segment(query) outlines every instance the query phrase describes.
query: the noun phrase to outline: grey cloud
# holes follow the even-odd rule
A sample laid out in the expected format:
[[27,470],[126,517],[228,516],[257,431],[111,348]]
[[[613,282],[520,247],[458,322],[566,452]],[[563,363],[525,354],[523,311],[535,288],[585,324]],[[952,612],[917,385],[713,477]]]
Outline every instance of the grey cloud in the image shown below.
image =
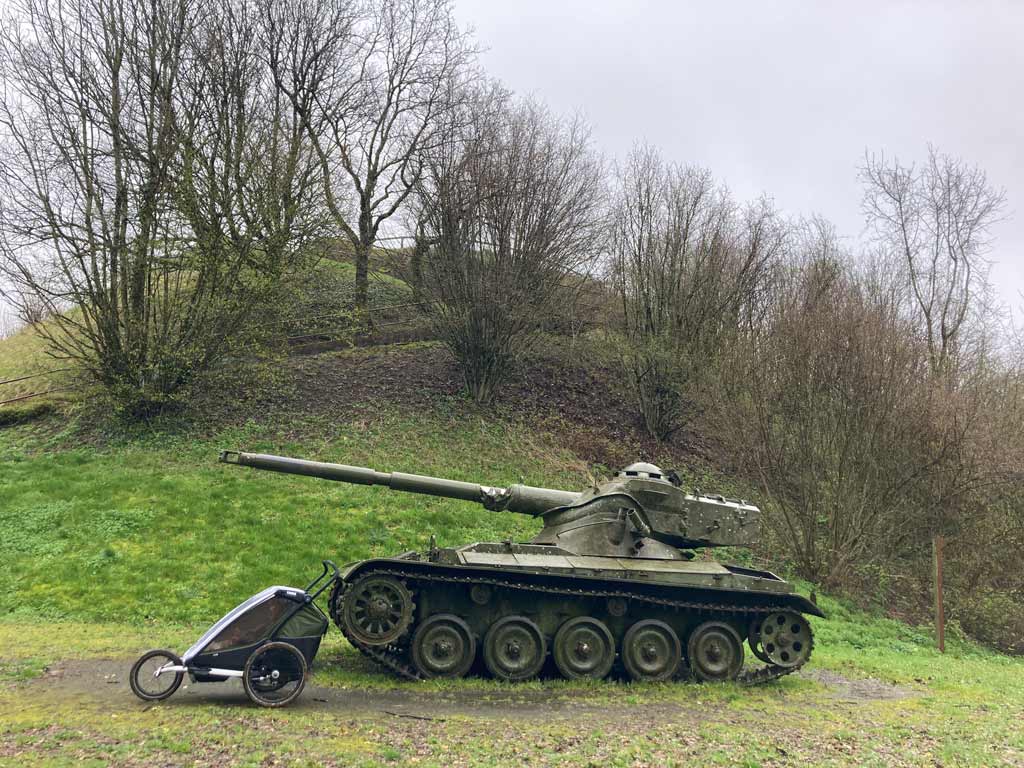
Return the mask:
[[993,282],[1005,302],[1020,309],[1024,287],[1024,59],[1024,2],[932,2],[624,2],[612,0],[520,0],[512,4],[484,0],[457,0],[457,16],[477,30],[486,68],[518,92],[536,94],[561,111],[580,110],[594,123],[596,141],[608,153],[621,156],[639,137],[659,146],[673,159],[707,166],[742,198],[768,192],[785,211],[822,214],[833,220],[844,234],[856,240],[863,232],[857,169],[867,148],[908,159],[923,158],[928,141],[985,169],[994,184],[1007,189],[1009,217],[995,231]]

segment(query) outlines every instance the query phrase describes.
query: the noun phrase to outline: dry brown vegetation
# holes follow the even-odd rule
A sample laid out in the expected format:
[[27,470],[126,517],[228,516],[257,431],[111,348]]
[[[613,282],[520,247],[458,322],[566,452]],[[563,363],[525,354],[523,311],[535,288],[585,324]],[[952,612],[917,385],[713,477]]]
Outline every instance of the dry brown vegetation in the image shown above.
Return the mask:
[[459,362],[468,391],[478,403],[488,403],[515,364],[551,318],[564,318],[598,255],[603,231],[602,165],[589,143],[588,129],[578,120],[561,120],[534,102],[515,103],[494,90],[486,92],[447,151],[437,153],[418,188],[420,251],[413,280],[434,331]]

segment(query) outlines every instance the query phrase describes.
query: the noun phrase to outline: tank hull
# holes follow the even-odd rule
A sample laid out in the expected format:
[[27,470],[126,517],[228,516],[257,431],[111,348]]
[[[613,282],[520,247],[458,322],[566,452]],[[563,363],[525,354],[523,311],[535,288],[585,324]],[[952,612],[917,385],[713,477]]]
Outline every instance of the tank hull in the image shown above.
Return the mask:
[[[606,673],[646,679],[630,660],[649,648],[636,638],[635,627],[655,628],[654,646],[666,649],[671,674],[654,675],[651,679],[679,678],[691,673],[695,660],[702,679],[717,668],[701,652],[722,652],[711,640],[703,639],[709,628],[718,630],[727,652],[735,654],[734,636],[769,663],[758,669],[744,668],[742,644],[737,668],[723,671],[723,678],[750,683],[763,682],[797,670],[809,657],[813,641],[803,615],[822,616],[821,610],[772,573],[706,561],[625,559],[556,553],[540,554],[531,545],[475,544],[463,548],[435,550],[423,558],[416,553],[359,562],[348,567],[331,598],[331,616],[352,644],[400,676],[415,680],[439,675],[429,655],[445,644],[423,639],[434,627],[471,658],[454,670],[460,675],[472,671],[512,680],[544,674],[574,677],[572,665],[565,662],[567,641],[575,650],[588,644],[567,639],[567,627],[598,628],[611,643],[611,662]],[[357,626],[366,618],[354,605],[363,585],[381,584],[390,579],[409,595],[408,622],[379,644]],[[799,662],[779,665],[763,658],[764,649],[751,639],[767,617],[801,617],[805,627]],[[543,663],[520,678],[514,666],[502,666],[493,638],[522,638],[502,624],[512,618],[536,637]]]

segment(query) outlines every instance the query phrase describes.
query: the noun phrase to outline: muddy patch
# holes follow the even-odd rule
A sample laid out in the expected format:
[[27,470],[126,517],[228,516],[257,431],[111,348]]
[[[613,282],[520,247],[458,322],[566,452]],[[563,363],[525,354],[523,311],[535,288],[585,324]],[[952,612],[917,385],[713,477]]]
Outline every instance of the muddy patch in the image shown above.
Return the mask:
[[[308,686],[292,709],[323,709],[351,714],[383,714],[408,720],[439,721],[451,718],[507,719],[588,721],[621,718],[627,710],[635,717],[639,711],[648,722],[701,721],[706,714],[698,702],[658,701],[639,703],[625,693],[617,700],[612,690],[606,699],[594,697],[592,691],[557,690],[489,691],[466,689],[414,691],[407,688],[380,691],[321,686],[314,683]],[[166,701],[154,704],[141,702],[132,695],[128,683],[131,660],[88,660],[63,662],[46,669],[42,675],[26,685],[55,693],[88,697],[116,707],[162,707],[187,709],[212,704],[251,706],[238,681],[193,684],[186,680],[176,694]],[[856,704],[914,696],[914,691],[871,679],[851,679],[831,671],[813,669],[800,673],[801,677],[820,683],[839,701]]]
[[801,671],[801,677],[813,680],[827,687],[836,699],[856,703],[886,700],[895,700],[905,698],[916,695],[913,690],[873,678],[851,679],[831,670],[813,669]]
[[[548,719],[576,719],[611,712],[620,714],[625,704],[582,701],[579,694],[569,691],[536,691],[425,690],[421,692],[402,689],[376,691],[322,686],[311,683],[290,709],[324,709],[355,714],[383,714],[411,720],[442,720],[452,717]],[[165,702],[147,703],[134,698],[127,683],[131,661],[110,660],[64,661],[49,668],[28,686],[48,689],[53,693],[91,697],[114,706],[188,708],[211,704],[252,706],[238,681],[194,684],[186,679],[176,693]],[[668,715],[687,713],[686,707],[669,703],[656,705]]]

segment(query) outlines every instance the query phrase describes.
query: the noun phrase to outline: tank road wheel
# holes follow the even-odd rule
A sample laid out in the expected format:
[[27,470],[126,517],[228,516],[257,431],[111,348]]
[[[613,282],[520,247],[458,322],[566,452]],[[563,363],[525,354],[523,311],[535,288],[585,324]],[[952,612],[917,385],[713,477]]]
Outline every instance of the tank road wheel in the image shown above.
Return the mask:
[[583,616],[568,620],[561,626],[555,636],[553,644],[553,655],[558,669],[565,678],[574,679],[590,678],[595,679],[604,678],[610,671],[615,659],[615,645],[613,636],[605,624],[595,618]]
[[476,641],[467,623],[457,616],[450,614],[442,614],[430,617],[417,628],[412,638],[412,658],[416,669],[426,677],[461,677],[467,674],[476,656]]
[[370,574],[355,581],[342,596],[342,617],[346,629],[356,640],[370,646],[380,646],[392,644],[406,632],[412,620],[414,608],[412,595],[402,582],[390,576]]
[[483,652],[485,664],[492,675],[497,678],[509,681],[519,681],[535,677],[543,666],[546,654],[545,638],[535,623],[525,617],[513,615],[502,618],[490,627],[485,638]]
[[787,668],[797,667],[808,660],[813,646],[811,630],[807,621],[800,615],[789,611],[773,613],[767,616],[762,624],[761,631],[761,643],[770,663]]
[[622,642],[621,654],[626,670],[631,678],[636,681],[662,681],[670,679],[678,669],[681,659],[681,646],[677,635],[666,623],[655,620],[643,620],[633,625],[627,632]]
[[698,626],[691,634],[688,643],[688,658],[690,667],[697,677],[708,682],[714,682],[734,679],[743,667],[743,646],[739,634],[729,625],[721,622],[709,621]]
[[763,617],[757,617],[752,619],[748,629],[747,641],[750,648],[756,658],[766,663],[771,663],[761,644],[761,628],[763,621]]

